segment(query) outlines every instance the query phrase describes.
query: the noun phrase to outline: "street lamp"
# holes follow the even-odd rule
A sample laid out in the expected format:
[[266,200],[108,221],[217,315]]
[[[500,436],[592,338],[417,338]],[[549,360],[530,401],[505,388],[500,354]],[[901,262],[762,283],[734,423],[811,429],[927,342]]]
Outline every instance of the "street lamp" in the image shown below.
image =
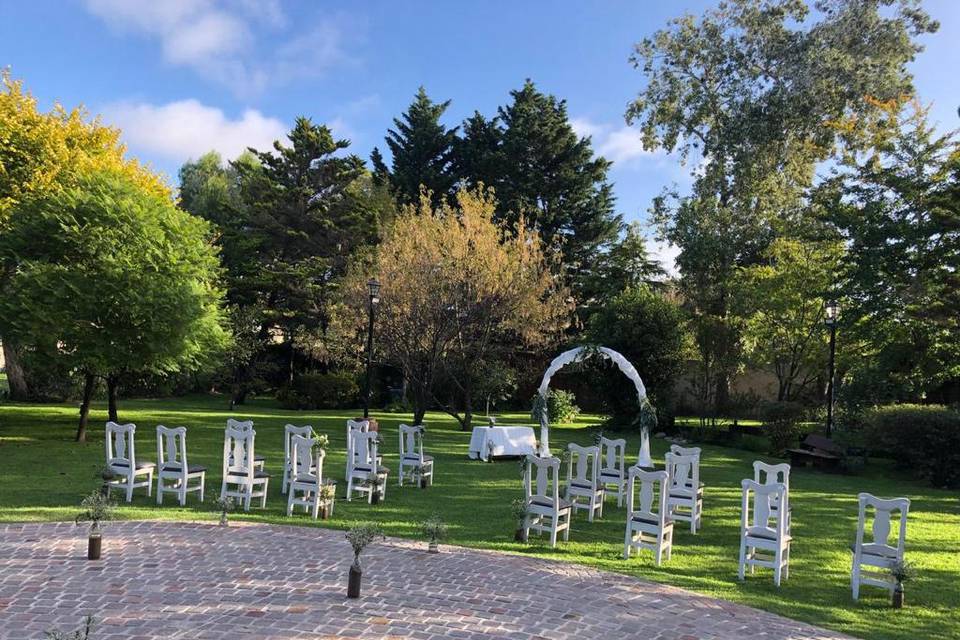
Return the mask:
[[373,343],[374,313],[375,305],[379,303],[379,296],[381,285],[375,278],[371,278],[367,283],[369,296],[368,315],[369,319],[368,324],[367,349],[366,375],[364,395],[364,410],[363,417],[368,419],[371,388],[371,371],[372,365]]
[[833,424],[833,417],[835,398],[835,364],[836,342],[836,332],[840,309],[839,303],[834,299],[825,302],[824,308],[824,320],[825,324],[830,330],[829,353],[829,365],[827,399],[827,408],[826,437],[830,437],[832,432]]

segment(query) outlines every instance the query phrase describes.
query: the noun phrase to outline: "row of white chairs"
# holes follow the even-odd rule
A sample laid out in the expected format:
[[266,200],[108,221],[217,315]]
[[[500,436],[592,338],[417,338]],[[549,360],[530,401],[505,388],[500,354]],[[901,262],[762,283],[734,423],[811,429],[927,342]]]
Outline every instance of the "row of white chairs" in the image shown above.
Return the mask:
[[[588,447],[569,443],[565,494],[560,496],[559,481],[561,462],[558,458],[528,456],[524,481],[527,512],[523,522],[524,533],[528,535],[531,530],[550,534],[550,546],[555,546],[559,533],[568,541],[572,516],[579,509],[587,510],[589,522],[602,515],[605,496],[616,493],[618,506],[626,502],[626,525],[623,556],[628,559],[633,551],[652,550],[657,567],[672,554],[674,521],[689,521],[691,533],[696,533],[702,526],[704,484],[700,480],[700,448],[673,445],[666,455],[664,470],[648,470],[635,465],[625,470],[625,441],[602,438],[597,446]],[[790,502],[790,465],[754,461],[754,478],[741,481],[742,496],[738,576],[742,580],[757,567],[771,568],[776,586],[789,576],[792,517]],[[856,540],[852,546],[853,560],[851,579],[854,600],[858,598],[861,585],[879,586],[893,591],[895,584],[890,575],[891,566],[903,560],[909,498],[884,499],[863,492],[858,495],[859,510]],[[894,517],[900,518],[896,539],[890,541],[891,523]],[[866,522],[872,516],[871,540],[866,540]]]

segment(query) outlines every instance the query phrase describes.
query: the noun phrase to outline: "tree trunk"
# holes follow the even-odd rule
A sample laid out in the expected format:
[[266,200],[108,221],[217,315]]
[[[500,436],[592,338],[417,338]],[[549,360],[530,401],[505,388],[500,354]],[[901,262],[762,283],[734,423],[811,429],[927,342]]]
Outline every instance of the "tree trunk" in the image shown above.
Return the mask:
[[421,425],[427,409],[423,406],[418,406],[414,408],[413,423],[415,425]]
[[9,389],[9,395],[11,400],[23,401],[29,400],[30,394],[24,371],[20,363],[19,355],[15,345],[8,340],[3,340],[2,346]]
[[117,407],[117,400],[118,376],[114,375],[107,376],[108,398],[108,420],[115,422],[119,422]]
[[86,373],[84,377],[83,397],[80,409],[80,414],[78,427],[76,435],[76,442],[86,442],[86,430],[92,396],[94,389],[95,378],[93,374]]

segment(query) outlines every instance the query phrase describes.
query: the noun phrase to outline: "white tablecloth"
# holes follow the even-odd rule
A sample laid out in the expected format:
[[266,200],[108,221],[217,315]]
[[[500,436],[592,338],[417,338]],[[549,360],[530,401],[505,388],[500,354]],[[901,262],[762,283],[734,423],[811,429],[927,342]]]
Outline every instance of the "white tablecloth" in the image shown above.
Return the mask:
[[468,453],[471,459],[481,459],[485,461],[490,457],[505,456],[520,456],[536,453],[537,442],[533,428],[521,426],[500,426],[490,427],[485,426],[473,428]]

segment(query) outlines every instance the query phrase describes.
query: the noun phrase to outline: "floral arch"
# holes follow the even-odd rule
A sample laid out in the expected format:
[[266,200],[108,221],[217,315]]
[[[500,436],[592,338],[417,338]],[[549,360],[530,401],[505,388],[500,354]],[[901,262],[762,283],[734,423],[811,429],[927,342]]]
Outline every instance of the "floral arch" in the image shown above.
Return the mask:
[[[581,346],[563,352],[552,361],[545,372],[538,389],[539,399],[537,405],[541,427],[540,446],[540,456],[549,456],[549,421],[547,397],[551,377],[566,365],[581,362],[593,356],[600,356],[611,361],[633,382],[636,389],[639,404],[642,408],[649,405],[645,386],[634,366],[620,353],[602,346]],[[642,467],[652,467],[649,442],[649,429],[645,424],[641,430],[641,444],[637,464]]]

